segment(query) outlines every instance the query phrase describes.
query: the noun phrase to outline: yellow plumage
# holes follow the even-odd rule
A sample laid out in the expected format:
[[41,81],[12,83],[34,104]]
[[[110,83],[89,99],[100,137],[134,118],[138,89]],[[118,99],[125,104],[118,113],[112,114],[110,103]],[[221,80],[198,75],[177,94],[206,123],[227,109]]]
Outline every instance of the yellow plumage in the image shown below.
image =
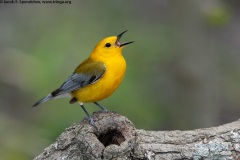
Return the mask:
[[[77,90],[73,92],[72,91],[72,96],[77,98],[78,101],[83,103],[88,102],[96,102],[108,97],[109,96],[116,90],[122,81],[123,80],[126,69],[126,63],[124,58],[122,55],[121,51],[116,50],[118,51],[113,52],[111,56],[111,57],[106,58],[98,55],[97,52],[93,52],[89,59],[86,60],[86,64],[89,61],[98,61],[103,62],[106,67],[106,70],[102,77],[94,83],[86,86]],[[75,70],[77,74],[79,69],[81,72],[81,66],[78,66],[80,67]]]
[[123,45],[124,46],[133,42],[120,43],[120,38],[126,31],[116,36],[107,37],[98,43],[93,51],[90,56],[77,67],[72,75],[57,89],[33,105],[36,106],[44,102],[54,98],[63,97],[70,97],[72,98],[70,102],[71,103],[78,101],[86,114],[87,114],[89,120],[95,127],[93,120],[87,112],[82,103],[93,102],[97,105],[103,110],[105,111],[107,110],[97,103],[97,102],[111,95],[118,87],[123,80],[126,69],[126,62],[122,54]]

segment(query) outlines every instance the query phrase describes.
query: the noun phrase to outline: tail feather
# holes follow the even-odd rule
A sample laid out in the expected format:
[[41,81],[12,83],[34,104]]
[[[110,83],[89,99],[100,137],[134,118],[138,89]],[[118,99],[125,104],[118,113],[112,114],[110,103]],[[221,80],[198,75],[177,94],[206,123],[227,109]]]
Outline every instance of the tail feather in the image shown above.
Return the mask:
[[53,98],[52,94],[48,94],[48,95],[34,104],[33,107],[35,107],[41,104],[42,103],[43,103]]

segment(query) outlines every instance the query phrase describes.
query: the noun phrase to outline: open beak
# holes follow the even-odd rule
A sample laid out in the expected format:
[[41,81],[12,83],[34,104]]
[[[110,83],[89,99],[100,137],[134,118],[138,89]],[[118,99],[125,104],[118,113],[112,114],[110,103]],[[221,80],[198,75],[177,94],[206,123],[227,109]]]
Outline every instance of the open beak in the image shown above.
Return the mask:
[[126,45],[129,44],[133,43],[134,41],[129,42],[125,42],[121,43],[120,40],[122,36],[126,31],[127,33],[127,30],[121,33],[117,36],[117,41],[116,39],[115,45],[121,47]]

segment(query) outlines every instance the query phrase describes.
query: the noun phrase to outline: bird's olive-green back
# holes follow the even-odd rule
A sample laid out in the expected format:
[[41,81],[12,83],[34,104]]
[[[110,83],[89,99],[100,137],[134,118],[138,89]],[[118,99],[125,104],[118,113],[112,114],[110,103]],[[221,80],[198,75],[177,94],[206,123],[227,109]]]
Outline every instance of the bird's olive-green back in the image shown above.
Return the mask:
[[90,75],[101,75],[105,72],[106,68],[105,64],[102,62],[98,61],[94,61],[89,58],[85,60],[75,69],[75,71],[74,72],[79,74]]

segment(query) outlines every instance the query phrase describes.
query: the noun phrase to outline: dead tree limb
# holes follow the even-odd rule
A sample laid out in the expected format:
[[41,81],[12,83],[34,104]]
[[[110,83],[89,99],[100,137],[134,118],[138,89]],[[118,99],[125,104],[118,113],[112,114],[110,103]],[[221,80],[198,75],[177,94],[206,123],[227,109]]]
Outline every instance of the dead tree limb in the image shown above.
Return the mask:
[[85,160],[108,159],[116,159],[120,160],[126,159],[141,160],[139,159],[148,160],[152,159],[161,160],[190,159],[202,160],[203,159],[213,160],[211,159],[220,160],[236,160],[240,159],[240,120],[217,127],[184,131],[174,130],[176,131],[148,131],[135,129],[134,124],[125,117],[112,112],[95,112],[93,115],[98,131],[88,123],[89,122],[85,119],[79,124],[75,124],[65,130],[54,143],[45,149],[43,153],[36,157],[35,160]]

